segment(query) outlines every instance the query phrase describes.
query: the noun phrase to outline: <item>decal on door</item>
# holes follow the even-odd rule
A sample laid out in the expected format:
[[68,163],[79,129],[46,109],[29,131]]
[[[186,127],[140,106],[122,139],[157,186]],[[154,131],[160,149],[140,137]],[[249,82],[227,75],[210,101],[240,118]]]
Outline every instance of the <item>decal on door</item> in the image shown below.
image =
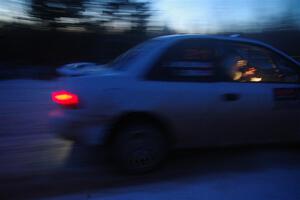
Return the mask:
[[274,91],[274,100],[276,101],[280,101],[295,100],[299,100],[300,98],[300,88],[275,88]]
[[300,88],[275,88],[273,92],[274,98],[274,109],[278,110],[285,109],[291,109],[295,110],[296,109],[300,109]]

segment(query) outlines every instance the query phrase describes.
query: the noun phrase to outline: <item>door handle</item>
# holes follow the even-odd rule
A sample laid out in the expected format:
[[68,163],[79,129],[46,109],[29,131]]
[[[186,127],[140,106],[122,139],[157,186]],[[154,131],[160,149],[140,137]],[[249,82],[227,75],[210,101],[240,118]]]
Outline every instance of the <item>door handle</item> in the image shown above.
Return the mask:
[[223,94],[222,99],[225,101],[235,101],[239,99],[240,97],[240,95],[239,94],[231,93],[225,93],[227,94]]

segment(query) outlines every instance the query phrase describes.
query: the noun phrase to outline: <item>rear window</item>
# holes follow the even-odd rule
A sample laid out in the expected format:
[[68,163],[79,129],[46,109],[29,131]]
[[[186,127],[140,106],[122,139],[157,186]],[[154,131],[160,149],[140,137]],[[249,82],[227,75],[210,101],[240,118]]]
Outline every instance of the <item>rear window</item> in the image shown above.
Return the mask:
[[115,69],[120,70],[126,70],[128,66],[129,63],[134,60],[143,53],[147,52],[148,51],[152,48],[156,46],[159,41],[158,39],[153,39],[142,43],[130,49],[119,56],[109,64],[109,66]]

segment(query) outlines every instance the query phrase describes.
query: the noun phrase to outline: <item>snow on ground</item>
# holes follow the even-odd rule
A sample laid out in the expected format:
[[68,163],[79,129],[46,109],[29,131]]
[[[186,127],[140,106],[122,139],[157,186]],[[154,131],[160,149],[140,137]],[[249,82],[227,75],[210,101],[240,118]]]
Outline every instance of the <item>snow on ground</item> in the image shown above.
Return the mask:
[[[19,80],[0,81],[0,94],[1,92],[0,104],[0,175],[16,175],[39,170],[39,171],[57,167],[63,159],[64,152],[67,152],[68,147],[67,143],[54,137],[51,127],[48,122],[48,112],[51,107],[50,94],[57,86],[58,82],[52,81]],[[53,155],[61,155],[61,159]],[[58,148],[48,148],[56,146]]]
[[169,200],[179,199],[194,200],[202,199],[200,200],[231,200],[235,199],[252,200],[266,200],[283,199],[296,200],[300,199],[300,169],[287,170],[269,169],[270,170],[256,172],[242,173],[229,173],[219,176],[216,174],[204,177],[200,176],[185,178],[178,180],[159,182],[152,184],[143,184],[136,186],[131,186],[108,190],[102,192],[86,193],[59,197],[45,198],[48,200],[80,200],[90,199],[99,200]]

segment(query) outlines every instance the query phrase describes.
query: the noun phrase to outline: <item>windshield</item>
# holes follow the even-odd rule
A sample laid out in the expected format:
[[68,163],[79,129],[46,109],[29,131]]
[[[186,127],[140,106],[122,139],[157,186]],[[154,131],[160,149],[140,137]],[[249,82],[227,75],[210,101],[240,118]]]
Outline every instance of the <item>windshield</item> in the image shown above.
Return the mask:
[[114,68],[114,69],[123,70],[127,68],[128,67],[128,63],[135,59],[143,53],[148,52],[149,49],[153,47],[157,44],[158,39],[151,39],[136,46],[130,49],[124,53],[119,56],[110,63],[109,64],[108,66]]

